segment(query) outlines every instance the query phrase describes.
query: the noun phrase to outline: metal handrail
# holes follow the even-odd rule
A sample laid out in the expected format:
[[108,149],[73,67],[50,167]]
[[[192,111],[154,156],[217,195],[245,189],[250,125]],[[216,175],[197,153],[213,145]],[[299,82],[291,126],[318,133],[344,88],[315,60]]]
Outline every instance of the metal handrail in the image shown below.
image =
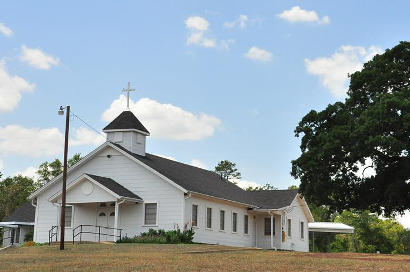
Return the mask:
[[[55,240],[57,243],[58,233],[58,226],[52,226],[50,230],[49,231],[49,244],[50,246],[54,236],[56,237],[55,239],[57,240]],[[53,231],[56,229],[56,232]]]
[[6,232],[6,230],[5,232],[3,228],[1,231],[3,236],[2,235],[2,240],[5,241],[9,239],[10,239],[11,242],[10,243],[12,246],[14,243],[14,239],[12,238],[14,238],[11,234],[10,228],[7,232],[9,233],[8,235],[10,236],[6,237],[4,236]]
[[[78,235],[79,237],[79,243],[83,242],[82,241],[82,234],[98,234],[98,242],[102,241],[101,240],[101,235],[106,236],[118,238],[120,242],[122,238],[122,230],[124,229],[108,227],[96,225],[79,225],[73,229],[73,235],[72,240],[74,245],[75,239]],[[115,230],[119,231],[119,235],[110,234],[106,233],[101,233],[101,229],[111,230]],[[89,231],[85,231],[84,232],[83,227],[93,227],[98,228],[98,232]],[[76,234],[75,232],[79,229],[79,230]]]

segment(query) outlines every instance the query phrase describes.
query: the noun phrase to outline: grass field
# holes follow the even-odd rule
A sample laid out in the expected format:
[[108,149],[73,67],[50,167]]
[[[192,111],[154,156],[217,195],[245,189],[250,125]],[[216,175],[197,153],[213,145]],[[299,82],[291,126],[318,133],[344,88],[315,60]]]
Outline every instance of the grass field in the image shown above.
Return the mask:
[[13,248],[0,251],[0,271],[11,271],[15,272],[24,271],[164,271],[289,271],[406,271],[410,271],[410,256],[349,253],[331,253],[327,254],[315,253],[279,252],[267,250],[246,250],[229,247],[206,245],[164,245],[142,244],[84,244],[80,245],[67,245],[65,252],[60,252],[57,245],[47,246]]

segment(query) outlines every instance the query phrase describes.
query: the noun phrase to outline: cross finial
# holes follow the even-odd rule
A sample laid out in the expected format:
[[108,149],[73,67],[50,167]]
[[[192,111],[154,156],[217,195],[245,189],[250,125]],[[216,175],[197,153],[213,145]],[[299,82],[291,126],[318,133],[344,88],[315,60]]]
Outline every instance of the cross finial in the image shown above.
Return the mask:
[[123,87],[122,92],[127,92],[127,107],[129,110],[129,98],[130,92],[135,91],[135,89],[131,89],[130,83],[129,81],[126,89],[124,89]]

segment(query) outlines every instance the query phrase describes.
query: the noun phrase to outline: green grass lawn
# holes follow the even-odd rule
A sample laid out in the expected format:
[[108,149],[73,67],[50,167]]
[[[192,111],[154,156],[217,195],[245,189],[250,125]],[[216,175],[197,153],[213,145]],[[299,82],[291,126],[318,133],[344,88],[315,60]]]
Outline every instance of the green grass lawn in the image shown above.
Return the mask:
[[268,250],[245,250],[229,247],[195,244],[189,245],[121,244],[87,244],[75,245],[67,244],[65,252],[60,252],[57,245],[13,248],[0,251],[0,271],[11,271],[15,272],[24,271],[221,271],[347,271],[410,271],[410,256],[394,255],[347,253],[331,253],[327,254],[317,253],[279,252]]

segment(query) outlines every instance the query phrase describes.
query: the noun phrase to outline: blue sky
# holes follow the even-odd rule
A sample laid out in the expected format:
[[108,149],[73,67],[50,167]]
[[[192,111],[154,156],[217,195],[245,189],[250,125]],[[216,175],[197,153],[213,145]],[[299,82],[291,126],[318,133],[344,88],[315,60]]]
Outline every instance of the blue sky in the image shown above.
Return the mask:
[[[267,182],[281,189],[299,183],[290,176],[291,160],[297,158],[299,153],[299,139],[295,138],[293,131],[300,119],[311,109],[321,110],[328,104],[343,99],[347,83],[346,74],[359,69],[364,61],[403,40],[409,40],[409,1],[397,1],[387,4],[383,1],[345,1],[337,3],[333,1],[155,1],[77,1],[64,3],[52,1],[3,1],[0,14],[0,167],[6,175],[33,170],[43,161],[62,157],[62,138],[64,119],[56,114],[59,105],[71,105],[73,112],[100,131],[116,113],[126,108],[124,98],[120,98],[122,88],[130,81],[136,91],[131,94],[133,111],[151,131],[152,135],[148,140],[147,151],[212,169],[218,161],[226,159],[236,162],[244,180],[263,184]],[[80,152],[85,155],[102,140],[77,119],[73,119],[71,130],[72,143],[69,153]]]

